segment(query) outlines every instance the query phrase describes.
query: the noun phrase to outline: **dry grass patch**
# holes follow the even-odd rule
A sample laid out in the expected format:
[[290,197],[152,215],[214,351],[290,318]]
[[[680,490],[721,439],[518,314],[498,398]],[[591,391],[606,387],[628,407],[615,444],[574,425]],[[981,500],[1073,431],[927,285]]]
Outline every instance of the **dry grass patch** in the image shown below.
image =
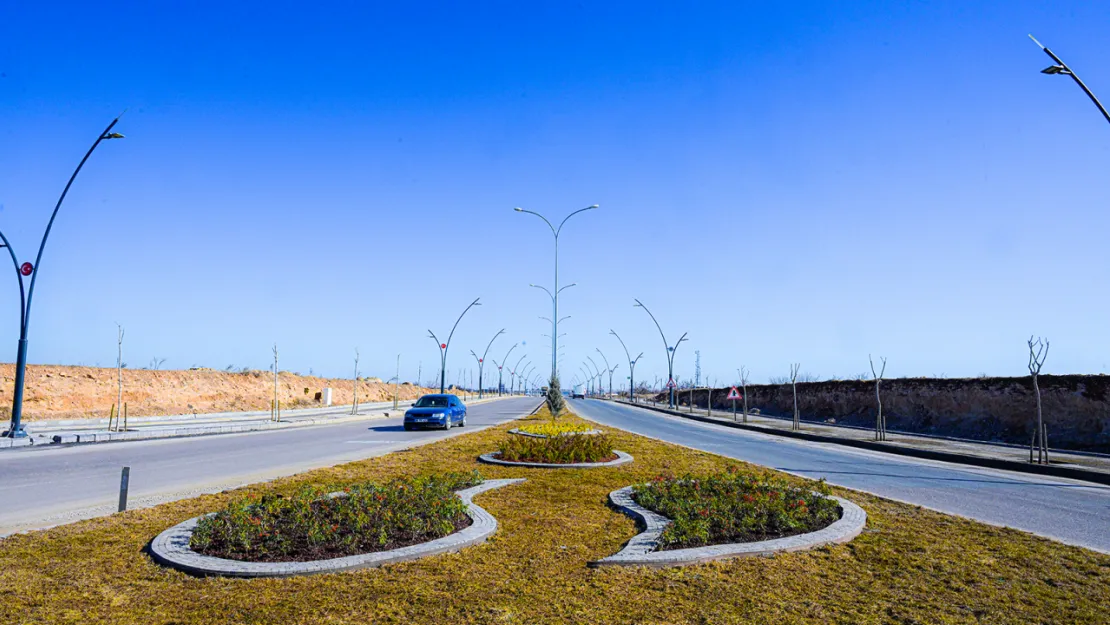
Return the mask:
[[[151,537],[178,522],[221,507],[244,494],[291,493],[309,483],[336,491],[351,483],[479,468],[475,458],[493,447],[517,422],[399,453],[315,471],[263,485],[138,510],[0,541],[0,623],[371,623],[770,623],[1105,623],[1110,597],[1110,556],[834,487],[833,492],[857,502],[869,512],[868,529],[851,543],[769,558],[743,559],[678,569],[587,569],[586,563],[615,553],[637,530],[632,521],[604,505],[609,491],[663,474],[706,474],[721,471],[735,461],[607,428],[615,446],[634,455],[637,462],[613,468],[556,471],[481,465],[485,478],[528,477],[527,483],[479,495],[475,501],[499,519],[499,531],[488,543],[453,554],[356,572],[287,579],[242,580],[192,577],[156,565],[142,550]],[[745,465],[756,476],[782,475]]]

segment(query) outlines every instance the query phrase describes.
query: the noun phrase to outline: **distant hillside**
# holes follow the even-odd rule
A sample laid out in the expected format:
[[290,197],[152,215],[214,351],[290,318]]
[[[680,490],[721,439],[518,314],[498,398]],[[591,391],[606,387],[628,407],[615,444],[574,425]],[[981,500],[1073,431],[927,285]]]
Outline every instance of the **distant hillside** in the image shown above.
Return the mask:
[[[228,372],[201,368],[189,370],[123,370],[123,401],[128,404],[128,416],[259,410],[268,410],[273,396],[273,374],[267,371]],[[27,371],[24,405],[24,420],[30,422],[41,419],[107,417],[111,406],[116,402],[116,369],[55,365],[30,365]],[[352,379],[333,379],[282,372],[279,376],[279,398],[285,408],[319,406],[314,396],[325,387],[331,387],[333,404],[350,404],[353,398]],[[394,387],[375,378],[367,378],[359,384],[359,402],[391,401]],[[0,364],[0,417],[9,420],[14,382],[14,364]],[[402,383],[398,392],[400,399],[413,399],[430,390]]]
[[[1029,444],[1036,413],[1031,379],[1027,376],[950,379],[920,378],[889,379],[882,382],[882,398],[889,429],[1021,444]],[[1040,375],[1039,380],[1050,445],[1058,448],[1110,452],[1110,375]],[[797,384],[799,409],[804,420],[831,420],[850,425],[873,426],[876,412],[874,386],[872,381],[827,381]],[[788,385],[748,385],[749,406],[771,415],[792,415],[792,394]],[[713,394],[714,409],[730,408],[725,389],[716,389]],[[695,404],[704,407],[708,398],[705,389],[694,393]],[[679,399],[686,405],[690,393],[682,391]]]

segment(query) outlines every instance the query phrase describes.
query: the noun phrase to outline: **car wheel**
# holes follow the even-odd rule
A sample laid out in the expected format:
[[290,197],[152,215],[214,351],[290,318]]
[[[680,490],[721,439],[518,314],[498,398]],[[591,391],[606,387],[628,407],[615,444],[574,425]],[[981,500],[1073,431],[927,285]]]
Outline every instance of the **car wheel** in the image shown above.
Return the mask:
[[412,431],[413,427],[412,426],[408,424],[404,424],[403,427],[405,431]]
[[448,430],[451,429],[451,420],[450,416],[449,416],[445,418],[444,429],[444,430]]
[[465,427],[466,425],[466,416],[464,415],[459,425],[461,427]]

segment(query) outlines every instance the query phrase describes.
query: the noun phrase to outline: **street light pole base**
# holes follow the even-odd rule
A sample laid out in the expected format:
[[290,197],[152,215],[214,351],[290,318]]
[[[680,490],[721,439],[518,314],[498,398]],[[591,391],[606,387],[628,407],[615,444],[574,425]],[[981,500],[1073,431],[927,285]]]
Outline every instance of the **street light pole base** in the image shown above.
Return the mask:
[[26,438],[28,435],[28,433],[22,426],[14,430],[9,429],[5,431],[0,437],[1,438]]

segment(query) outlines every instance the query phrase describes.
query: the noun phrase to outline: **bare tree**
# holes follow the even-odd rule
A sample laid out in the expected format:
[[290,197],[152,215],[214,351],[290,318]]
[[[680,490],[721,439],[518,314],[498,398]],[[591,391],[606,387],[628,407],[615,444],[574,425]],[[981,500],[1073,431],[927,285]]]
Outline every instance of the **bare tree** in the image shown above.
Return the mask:
[[[125,332],[121,325],[117,323],[118,336],[117,341],[117,345],[118,349],[117,354],[117,408],[116,429],[119,430],[119,420],[118,416],[122,410],[122,370],[124,366],[122,359],[122,343],[124,338]],[[112,432],[112,416],[110,412],[108,428]]]
[[152,370],[159,370],[161,365],[167,360],[165,358],[152,357],[149,367]]
[[800,368],[800,363],[791,364],[790,371],[790,378],[793,395],[793,415],[792,430],[800,430],[800,415],[798,407],[796,387],[797,379]]
[[359,371],[358,367],[359,359],[359,351],[357,347],[355,349],[353,383],[353,405],[351,414],[354,415],[358,414],[358,393]]
[[1035,343],[1032,335],[1028,341],[1029,353],[1028,368],[1032,377],[1033,384],[1036,401],[1037,414],[1036,429],[1032,439],[1030,451],[1030,462],[1033,462],[1033,447],[1037,448],[1037,464],[1049,464],[1046,426],[1043,421],[1041,395],[1038,382],[1038,377],[1048,352],[1049,346],[1049,341],[1038,337]]
[[875,441],[886,441],[886,421],[882,411],[882,407],[880,391],[881,382],[885,373],[886,361],[886,357],[880,357],[882,365],[880,371],[876,374],[874,363],[869,353],[869,361],[875,385],[876,398],[878,410],[876,422]]
[[272,420],[276,421],[280,421],[280,405],[278,395],[278,373],[279,369],[278,364],[278,348],[275,342],[273,349],[274,362],[273,364],[274,380],[274,395],[272,409]]
[[743,365],[738,371],[739,376],[742,389],[742,393],[741,393],[743,405],[743,422],[748,422],[748,397],[746,387],[748,380],[749,372]]

